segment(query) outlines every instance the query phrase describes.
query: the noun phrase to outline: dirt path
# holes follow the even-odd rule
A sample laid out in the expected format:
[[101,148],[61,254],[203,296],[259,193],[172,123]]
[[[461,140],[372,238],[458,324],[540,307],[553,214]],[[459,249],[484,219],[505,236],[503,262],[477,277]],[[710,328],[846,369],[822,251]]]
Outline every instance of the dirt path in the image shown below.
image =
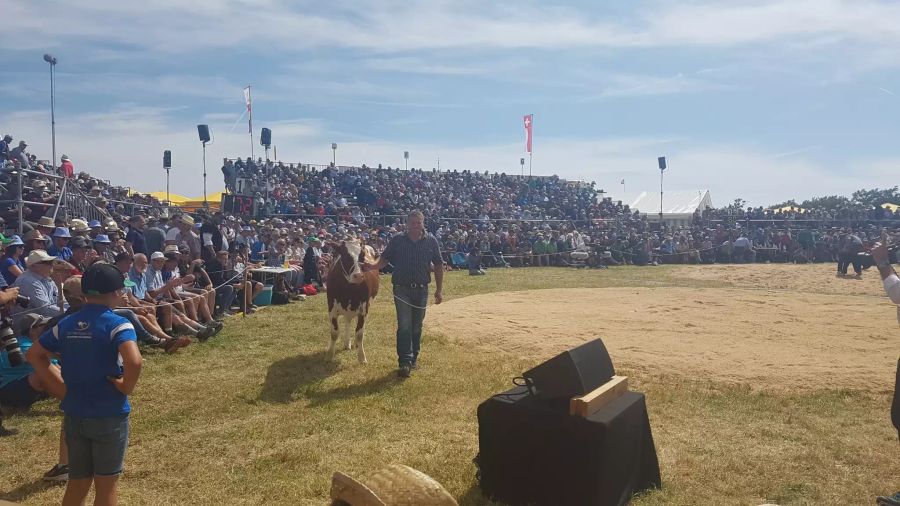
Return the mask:
[[[428,325],[453,339],[474,342],[478,345],[507,351],[527,358],[544,359],[595,337],[603,337],[615,364],[653,375],[673,374],[717,381],[747,383],[759,389],[792,389],[847,388],[883,391],[892,385],[900,343],[895,310],[886,298],[832,293],[849,287],[858,294],[877,293],[878,284],[871,274],[863,281],[836,279],[833,275],[820,285],[825,266],[765,266],[684,267],[686,277],[732,281],[749,289],[717,288],[630,288],[556,289],[485,294],[450,301],[429,308]],[[802,269],[782,272],[777,282],[765,282],[770,277],[776,277],[786,267]],[[819,282],[808,275],[818,274]]]

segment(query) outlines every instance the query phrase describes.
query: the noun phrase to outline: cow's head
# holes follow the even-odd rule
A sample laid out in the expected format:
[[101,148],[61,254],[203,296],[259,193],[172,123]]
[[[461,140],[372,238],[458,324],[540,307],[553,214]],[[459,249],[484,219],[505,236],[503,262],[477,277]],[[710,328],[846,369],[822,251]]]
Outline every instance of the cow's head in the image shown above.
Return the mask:
[[365,251],[361,242],[357,240],[341,240],[343,241],[333,243],[334,256],[346,278],[351,284],[358,284],[364,282],[364,275],[359,262],[365,261]]

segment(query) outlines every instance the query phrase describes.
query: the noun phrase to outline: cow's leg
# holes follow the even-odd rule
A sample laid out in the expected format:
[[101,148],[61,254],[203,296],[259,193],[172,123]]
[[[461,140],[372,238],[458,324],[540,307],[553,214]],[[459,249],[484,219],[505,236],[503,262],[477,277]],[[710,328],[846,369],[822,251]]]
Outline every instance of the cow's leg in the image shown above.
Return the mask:
[[331,340],[330,347],[328,351],[328,355],[330,360],[334,359],[336,344],[338,340],[338,329],[339,331],[337,315],[332,312],[331,317],[331,329],[330,333]]
[[356,335],[355,334],[358,356],[358,360],[360,364],[367,364],[367,359],[365,353],[363,344],[364,338],[364,329],[366,316],[364,311],[360,311],[357,316]]
[[353,316],[352,312],[344,315],[344,350],[351,350],[352,346],[350,326]]

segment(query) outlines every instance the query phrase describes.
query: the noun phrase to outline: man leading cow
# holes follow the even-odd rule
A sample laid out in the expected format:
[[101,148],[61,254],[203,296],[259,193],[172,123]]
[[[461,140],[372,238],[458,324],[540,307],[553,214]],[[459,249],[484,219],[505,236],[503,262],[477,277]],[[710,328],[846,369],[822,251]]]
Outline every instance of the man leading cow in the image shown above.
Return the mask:
[[399,367],[398,376],[402,378],[409,378],[412,370],[418,367],[417,361],[420,350],[422,328],[428,296],[428,288],[431,281],[431,272],[434,271],[435,285],[434,300],[436,305],[442,303],[443,271],[443,262],[438,241],[432,234],[426,232],[424,226],[424,215],[419,211],[411,211],[406,219],[406,232],[393,237],[376,263],[365,263],[361,266],[363,270],[381,270],[390,263],[393,267],[392,279],[398,327],[396,336]]

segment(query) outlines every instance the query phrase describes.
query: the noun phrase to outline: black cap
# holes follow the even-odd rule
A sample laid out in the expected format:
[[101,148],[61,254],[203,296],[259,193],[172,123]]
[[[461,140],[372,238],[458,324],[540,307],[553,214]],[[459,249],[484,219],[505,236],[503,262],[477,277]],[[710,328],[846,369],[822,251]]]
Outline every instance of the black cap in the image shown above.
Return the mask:
[[117,268],[111,264],[95,263],[86,269],[82,276],[81,284],[82,292],[86,295],[99,295],[111,293],[125,287],[125,279],[123,273]]
[[76,236],[71,241],[69,245],[70,249],[90,249],[92,246],[84,237]]

